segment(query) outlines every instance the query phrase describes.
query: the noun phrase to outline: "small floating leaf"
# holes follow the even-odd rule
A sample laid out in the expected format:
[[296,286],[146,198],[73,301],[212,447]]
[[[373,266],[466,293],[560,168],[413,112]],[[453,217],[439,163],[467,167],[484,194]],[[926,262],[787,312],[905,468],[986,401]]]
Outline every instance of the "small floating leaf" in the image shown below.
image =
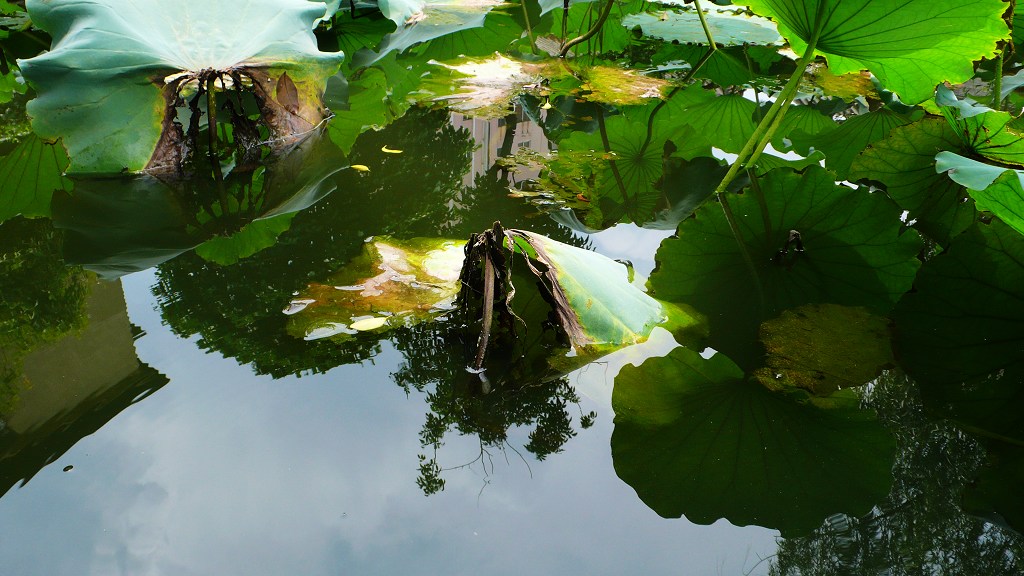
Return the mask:
[[374,317],[356,321],[349,325],[350,328],[357,331],[370,331],[381,327],[387,324],[388,319],[384,317]]

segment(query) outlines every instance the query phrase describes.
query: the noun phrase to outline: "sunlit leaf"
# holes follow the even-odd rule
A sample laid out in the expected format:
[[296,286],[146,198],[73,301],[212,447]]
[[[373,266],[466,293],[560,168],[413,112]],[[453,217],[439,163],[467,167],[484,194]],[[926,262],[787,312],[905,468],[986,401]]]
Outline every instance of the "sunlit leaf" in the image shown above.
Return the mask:
[[310,129],[321,121],[325,114],[320,101],[326,79],[336,72],[344,55],[319,52],[312,30],[313,23],[325,14],[324,4],[305,0],[247,0],[233,3],[183,0],[177,2],[141,1],[127,6],[114,0],[70,0],[59,2],[31,0],[26,4],[34,24],[53,36],[52,50],[20,63],[23,74],[39,95],[28,105],[34,129],[44,139],[62,138],[76,172],[115,172],[143,170],[155,155],[162,135],[173,129],[169,116],[178,87],[205,70],[244,71],[276,113],[267,120],[284,138]]
[[883,195],[836,185],[830,172],[811,166],[801,175],[783,169],[772,171],[759,180],[759,189],[728,197],[742,249],[720,204],[706,205],[679,226],[677,237],[664,240],[656,256],[659,265],[649,281],[655,298],[689,304],[708,317],[711,328],[710,345],[748,368],[761,360],[757,331],[762,321],[778,316],[783,310],[811,303],[828,303],[865,307],[876,313],[886,313],[910,287],[920,262],[915,258],[922,244],[915,231],[901,231],[900,209]]
[[817,528],[826,517],[834,513],[865,514],[888,494],[895,443],[871,410],[862,409],[857,394],[847,390],[826,398],[812,399],[801,391],[773,392],[756,383],[745,380],[743,371],[721,353],[706,360],[686,348],[676,348],[667,357],[647,359],[640,367],[624,366],[616,378],[612,401],[616,415],[611,444],[616,474],[634,489],[645,504],[664,517],[685,517],[692,522],[708,525],[723,517],[735,525],[759,525],[779,530],[785,535],[805,533]]
[[904,0],[900,2],[885,2],[871,0],[748,0],[753,12],[773,18],[779,25],[779,31],[791,44],[795,52],[802,53],[817,30],[821,30],[816,47],[818,52],[825,54],[831,71],[837,75],[868,69],[889,89],[897,93],[903,102],[914,104],[931,98],[936,85],[946,81],[953,83],[963,82],[974,75],[974,61],[996,55],[997,42],[1008,37],[1008,29],[1001,17],[1007,5],[999,0]]
[[873,143],[852,161],[849,177],[853,181],[868,180],[883,184],[888,194],[896,203],[909,212],[909,219],[916,220],[915,226],[928,236],[945,243],[968,227],[975,217],[975,208],[967,201],[964,188],[935,170],[935,153],[945,150],[959,150],[960,142],[954,131],[944,119],[930,117],[914,123],[892,129],[889,136]]
[[620,347],[645,341],[655,326],[671,322],[673,329],[693,330],[702,324],[700,319],[653,299],[630,282],[625,266],[600,254],[555,241],[544,236],[524,231],[510,230],[512,237],[525,241],[536,255],[536,259],[549,267],[557,312],[573,346],[585,350],[599,350]]

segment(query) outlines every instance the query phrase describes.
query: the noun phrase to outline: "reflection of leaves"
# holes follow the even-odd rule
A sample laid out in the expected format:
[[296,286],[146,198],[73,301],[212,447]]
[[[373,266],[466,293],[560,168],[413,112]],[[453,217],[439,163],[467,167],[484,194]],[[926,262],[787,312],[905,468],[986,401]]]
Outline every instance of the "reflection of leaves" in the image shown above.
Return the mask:
[[[307,208],[334,190],[332,175],[344,166],[344,159],[332,142],[321,133],[312,135],[286,154],[266,158],[264,165],[235,170],[223,178],[159,179],[146,174],[129,177],[76,179],[74,194],[61,193],[54,195],[52,212],[56,225],[69,231],[67,259],[111,278],[154,266],[212,238],[238,234],[252,220],[279,216]],[[256,229],[231,240],[219,238],[220,252],[207,245],[206,254],[224,262],[248,255],[272,242],[273,238],[262,235],[257,243],[252,236]],[[284,223],[277,220],[274,225],[260,224],[256,228],[276,227]]]
[[1024,392],[1024,296],[1020,289],[1024,284],[1024,238],[998,220],[988,224],[977,224],[953,240],[947,250],[929,260],[922,268],[915,283],[915,291],[906,295],[893,312],[897,330],[897,349],[903,368],[921,383],[923,395],[927,403],[973,431],[1024,441],[1020,426],[1020,415]]
[[[967,514],[961,509],[961,502],[992,519],[993,503],[998,501],[1011,507],[1019,506],[1019,481],[1006,476],[992,489],[997,499],[987,500],[987,494],[974,498],[972,492],[986,482],[988,474],[998,469],[985,466],[985,446],[948,423],[934,421],[926,416],[915,387],[908,379],[888,373],[878,380],[865,398],[896,436],[899,447],[893,469],[894,480],[891,493],[864,517],[838,515],[828,518],[819,529],[807,537],[782,539],[769,574],[780,576],[851,575],[885,574],[895,576],[927,574],[955,574],[959,576],[987,576],[1024,573],[1024,537]],[[982,482],[976,483],[980,471]]]
[[777,393],[744,379],[743,371],[721,353],[705,360],[693,351],[678,347],[666,357],[649,359],[639,367],[626,365],[617,376],[612,400],[616,415],[611,447],[617,475],[634,488],[647,505],[664,517],[686,516],[690,521],[707,525],[722,517],[737,525],[755,524],[780,530],[785,535],[813,530],[830,514],[840,512],[863,514],[888,493],[891,480],[890,469],[895,445],[890,435],[881,427],[873,411],[860,408],[860,400],[853,392],[840,392],[826,399],[810,400],[803,392]]
[[[359,174],[347,169],[325,181],[344,189],[346,194],[332,194],[295,216],[289,229],[281,235],[275,245],[230,266],[217,266],[188,254],[159,266],[160,282],[155,289],[164,319],[178,335],[198,336],[200,346],[253,366],[255,372],[277,376],[327,370],[346,362],[355,362],[372,356],[378,348],[377,341],[349,344],[343,349],[331,342],[304,342],[285,333],[286,316],[281,313],[296,292],[316,278],[324,278],[357,255],[368,235],[393,233],[408,236],[462,236],[458,214],[449,207],[460,192],[461,177],[467,168],[472,144],[468,132],[451,127],[445,113],[416,110],[379,132],[366,132],[353,147],[351,162],[371,165],[371,172]],[[384,154],[379,151],[384,146],[404,150],[403,154]]]
[[[747,367],[761,356],[756,346],[757,328],[762,321],[779,315],[782,310],[805,304],[828,302],[850,306],[861,306],[885,314],[909,287],[919,264],[915,257],[922,243],[915,231],[900,232],[899,209],[883,196],[835,185],[830,172],[811,166],[803,175],[776,169],[760,180],[759,188],[728,199],[745,247],[739,246],[720,205],[707,205],[679,226],[677,237],[664,241],[656,256],[660,265],[649,281],[658,299],[689,304],[708,317],[711,325],[711,347],[727,353]],[[791,231],[799,231],[803,252],[791,237]],[[751,262],[746,261],[743,250],[749,254]]]
[[963,188],[935,171],[935,153],[941,150],[959,149],[959,142],[954,131],[945,120],[935,118],[927,118],[911,124],[894,128],[886,138],[876,141],[853,160],[849,176],[851,180],[871,180],[883,183],[887,193],[898,205],[909,211],[909,217],[917,221],[915,227],[943,244],[967,228],[974,219],[975,211],[972,205],[963,201],[965,196]]

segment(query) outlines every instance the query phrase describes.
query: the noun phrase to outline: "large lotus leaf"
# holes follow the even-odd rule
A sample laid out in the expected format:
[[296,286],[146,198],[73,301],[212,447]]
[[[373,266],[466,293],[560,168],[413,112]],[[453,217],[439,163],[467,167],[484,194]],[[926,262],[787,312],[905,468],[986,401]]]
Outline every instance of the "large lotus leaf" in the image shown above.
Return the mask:
[[352,338],[360,332],[378,332],[431,319],[450,309],[460,288],[459,275],[464,259],[464,241],[422,238],[400,241],[385,236],[367,240],[363,254],[323,282],[312,284],[296,296],[285,311],[289,316],[288,330],[290,334],[308,340],[327,338],[340,341]]
[[893,312],[897,330],[897,354],[904,369],[919,382],[923,399],[928,405],[976,431],[985,431],[990,435],[1024,441],[1020,420],[1024,402],[1024,267],[1024,236],[995,219],[989,224],[977,223],[952,241],[948,249],[926,261],[915,282],[915,291],[905,295]]
[[894,128],[887,137],[873,143],[852,161],[848,178],[854,181],[869,180],[883,184],[889,196],[901,207],[909,212],[909,218],[917,222],[913,225],[927,235],[945,244],[953,237],[964,231],[974,219],[976,212],[972,203],[966,201],[967,194],[963,187],[936,171],[935,154],[940,151],[960,150],[960,141],[952,127],[944,119],[931,117],[911,124]]
[[70,181],[62,175],[68,166],[68,158],[63,149],[56,145],[46,143],[33,134],[25,138],[6,156],[0,158],[0,222],[19,214],[32,217],[49,215],[51,197],[56,190],[69,191],[72,187]]
[[[711,4],[705,10],[707,24],[717,45],[730,46],[749,44],[767,45],[781,43],[781,39],[774,23],[768,19],[739,13],[735,6],[721,7]],[[672,42],[704,44],[709,43],[696,9],[679,11],[665,11],[657,13],[646,13],[630,15],[622,19],[622,25],[628,28],[640,27],[644,35]]]
[[54,37],[51,51],[20,63],[25,78],[38,90],[38,97],[28,105],[35,131],[44,138],[62,138],[76,172],[103,172],[140,171],[149,163],[172,119],[166,117],[180,82],[164,80],[180,73],[195,75],[209,69],[222,71],[243,70],[252,76],[254,83],[279,109],[273,124],[282,137],[305,131],[321,121],[325,113],[320,102],[326,79],[338,70],[343,54],[319,52],[312,30],[313,23],[325,14],[324,4],[305,0],[243,0],[232,2],[142,0],[128,4],[112,0],[29,0],[27,6],[34,23]]
[[935,156],[935,170],[940,173],[945,173],[951,180],[968,188],[969,194],[973,198],[978,209],[991,212],[1020,233],[1024,234],[1024,170],[1014,170],[1001,166],[996,166],[976,161],[944,150]]
[[825,165],[841,179],[846,179],[852,162],[857,155],[870,144],[885,137],[896,127],[909,123],[910,119],[884,108],[864,114],[853,116],[830,131],[815,134],[793,133],[790,137],[796,150],[804,154],[810,149],[821,150],[826,154]]
[[611,443],[614,466],[618,476],[635,489],[640,498],[662,517],[685,517],[692,522],[709,525],[722,517],[737,525],[754,524],[780,530],[784,536],[806,533],[820,526],[825,517],[835,513],[864,514],[888,495],[896,443],[871,410],[863,409],[856,393],[842,390],[829,398],[812,398],[802,391],[774,392],[746,379],[742,370],[721,353],[706,360],[693,351],[679,347],[665,357],[648,359],[638,367],[626,365],[616,378],[612,401],[616,416]]
[[962,142],[965,150],[1000,163],[1024,166],[1024,136],[1009,126],[1015,118],[1010,113],[993,110],[968,99],[958,100],[953,93],[941,85],[936,92],[936,102]]
[[783,310],[811,303],[828,303],[865,307],[877,313],[886,313],[911,286],[919,263],[916,257],[922,243],[916,231],[901,231],[900,209],[883,195],[836,185],[830,172],[811,166],[801,175],[784,169],[771,171],[761,179],[758,189],[727,198],[740,238],[734,234],[720,204],[705,205],[691,218],[682,222],[675,238],[664,240],[656,256],[659,265],[649,281],[655,298],[689,304],[710,318],[711,345],[750,368],[761,359],[756,333],[762,321],[778,316]]
[[759,382],[771,389],[779,389],[784,386],[799,387],[819,396],[827,396],[839,389],[861,386],[876,378],[883,368],[890,367],[893,361],[888,320],[872,314],[863,308],[849,307],[832,304],[812,304],[783,312],[780,317],[767,321],[761,325],[760,338],[766,350],[765,367],[756,371],[754,375]]
[[779,25],[779,30],[790,42],[796,52],[801,54],[818,29],[817,51],[826,55],[830,69],[838,75],[868,69],[888,88],[898,94],[903,102],[914,104],[931,98],[936,85],[945,81],[960,83],[974,76],[973,61],[996,55],[997,42],[1006,38],[1009,29],[1001,18],[1007,4],[999,0],[904,0],[900,2],[869,0],[749,0],[753,12],[773,18]]

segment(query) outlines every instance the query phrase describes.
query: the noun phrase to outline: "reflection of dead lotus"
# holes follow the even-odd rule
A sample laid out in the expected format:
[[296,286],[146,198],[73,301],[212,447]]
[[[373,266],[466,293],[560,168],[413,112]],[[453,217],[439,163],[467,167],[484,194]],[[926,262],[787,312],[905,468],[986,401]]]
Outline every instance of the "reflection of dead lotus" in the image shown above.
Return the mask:
[[[655,300],[630,283],[625,266],[594,252],[564,244],[530,232],[503,228],[497,222],[492,229],[472,236],[468,242],[419,238],[403,242],[388,238],[369,239],[363,254],[325,282],[311,285],[294,299],[284,313],[290,315],[289,333],[307,339],[349,340],[361,332],[378,332],[440,317],[463,319],[459,324],[479,333],[470,364],[479,370],[496,338],[507,339],[500,348],[515,348],[547,342],[541,347],[564,358],[567,344],[571,349],[566,366],[577,364],[622,347],[646,340],[655,326],[661,325],[690,334],[700,334],[703,324],[698,318],[678,307]],[[530,335],[530,344],[523,344],[523,335]]]

